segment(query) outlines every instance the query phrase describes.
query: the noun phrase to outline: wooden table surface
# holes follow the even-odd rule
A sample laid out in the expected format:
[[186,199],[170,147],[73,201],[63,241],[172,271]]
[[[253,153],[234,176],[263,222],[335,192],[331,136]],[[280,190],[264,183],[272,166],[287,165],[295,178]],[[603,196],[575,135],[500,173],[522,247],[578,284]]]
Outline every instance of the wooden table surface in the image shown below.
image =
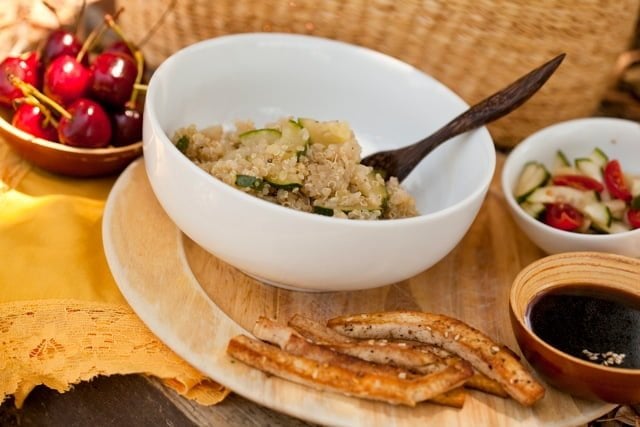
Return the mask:
[[21,409],[16,409],[12,399],[5,401],[0,407],[0,426],[48,426],[52,427],[95,426],[213,426],[221,427],[232,426],[308,426],[313,425],[257,405],[235,394],[230,395],[220,404],[210,407],[203,406],[181,397],[156,380],[138,375],[117,375],[108,377],[99,377],[90,382],[80,383],[70,391],[62,394],[42,386],[38,387],[29,395]]
[[[42,386],[38,387],[29,395],[21,409],[16,409],[12,398],[8,399],[0,405],[0,426],[195,426],[307,426],[311,424],[260,406],[232,393],[220,404],[210,407],[202,406],[178,395],[154,379],[139,375],[117,375],[109,377],[99,377],[91,381],[78,384],[70,391],[62,394]],[[616,421],[594,422],[589,425],[597,426],[632,425]],[[111,0],[98,1],[98,6],[108,9],[113,5]],[[636,419],[636,425],[640,424],[640,419]]]

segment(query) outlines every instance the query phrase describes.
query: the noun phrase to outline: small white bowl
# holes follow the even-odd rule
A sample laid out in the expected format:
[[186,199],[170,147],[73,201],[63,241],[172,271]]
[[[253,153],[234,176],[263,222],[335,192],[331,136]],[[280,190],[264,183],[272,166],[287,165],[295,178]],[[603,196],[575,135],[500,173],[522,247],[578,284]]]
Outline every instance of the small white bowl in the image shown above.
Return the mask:
[[195,44],[173,55],[158,68],[150,82],[145,105],[143,141],[145,163],[152,187],[161,205],[180,229],[201,246],[224,261],[265,282],[296,290],[333,291],[373,288],[407,279],[430,267],[452,250],[465,234],[475,217],[487,191],[495,168],[495,150],[489,133],[483,128],[448,142],[428,156],[403,183],[416,200],[421,216],[400,220],[364,221],[338,219],[297,211],[270,203],[234,189],[204,172],[178,151],[169,139],[176,129],[191,124],[201,127],[221,123],[229,126],[236,119],[251,119],[259,126],[284,116],[310,117],[322,120],[341,119],[349,122],[366,154],[412,143],[429,134],[467,108],[466,104],[445,86],[411,66],[377,52],[339,42],[307,36],[278,34],[245,34],[221,37]]
[[502,188],[509,208],[516,222],[522,230],[536,245],[549,254],[578,251],[589,251],[606,252],[640,258],[640,229],[614,234],[584,234],[559,230],[549,226],[527,215],[516,201],[513,192],[523,166],[530,161],[538,161],[550,168],[557,150],[562,150],[570,160],[588,156],[594,148],[599,147],[612,159],[618,159],[625,173],[640,174],[640,124],[626,120],[610,118],[587,118],[563,122],[543,129],[525,139],[509,154],[502,171]]

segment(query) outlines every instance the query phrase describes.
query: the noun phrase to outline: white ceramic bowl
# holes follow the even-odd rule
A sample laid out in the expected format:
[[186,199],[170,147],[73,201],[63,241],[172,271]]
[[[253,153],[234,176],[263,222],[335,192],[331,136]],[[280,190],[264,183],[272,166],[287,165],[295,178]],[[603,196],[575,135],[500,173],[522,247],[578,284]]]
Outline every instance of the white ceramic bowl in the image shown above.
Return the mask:
[[149,85],[145,106],[143,142],[145,163],[152,187],[161,205],[180,229],[201,246],[224,261],[265,282],[296,290],[330,291],[372,288],[407,279],[428,268],[449,253],[468,230],[483,200],[495,168],[495,153],[491,137],[484,128],[452,140],[428,156],[405,181],[406,187],[415,197],[422,216],[407,219],[380,221],[342,220],[293,210],[264,201],[232,188],[199,169],[172,145],[168,137],[178,128],[190,124],[204,126],[220,123],[228,125],[237,119],[252,119],[259,126],[284,116],[310,117],[322,120],[341,119],[350,122],[365,154],[411,143],[432,132],[468,106],[446,87],[411,66],[377,52],[334,41],[306,36],[277,34],[245,34],[221,37],[195,44],[173,55],[158,68]]
[[524,165],[529,161],[539,161],[550,168],[557,150],[561,149],[567,156],[569,160],[588,156],[595,147],[599,147],[612,159],[618,159],[625,173],[640,174],[640,124],[627,120],[607,118],[588,118],[564,122],[545,128],[522,141],[509,155],[504,165],[502,175],[502,188],[510,210],[515,220],[524,233],[538,246],[546,252],[551,254],[574,251],[593,251],[614,253],[634,257],[640,257],[640,229],[614,234],[582,234],[555,229],[527,215],[518,205],[513,194],[515,186]]

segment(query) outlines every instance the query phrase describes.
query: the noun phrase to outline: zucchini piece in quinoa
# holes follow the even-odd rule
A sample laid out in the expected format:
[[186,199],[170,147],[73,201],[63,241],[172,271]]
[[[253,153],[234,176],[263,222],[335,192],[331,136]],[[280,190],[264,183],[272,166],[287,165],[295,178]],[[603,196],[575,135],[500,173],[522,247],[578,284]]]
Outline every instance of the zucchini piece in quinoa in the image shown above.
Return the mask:
[[312,212],[316,214],[322,215],[325,216],[333,216],[335,211],[331,208],[327,208],[320,206],[313,206]]
[[238,137],[240,142],[245,145],[249,145],[256,144],[260,142],[264,141],[268,144],[271,144],[277,141],[281,138],[282,134],[281,130],[270,128],[265,128],[261,129],[255,129],[251,130],[241,133]]
[[379,172],[372,170],[367,176],[368,186],[363,186],[360,190],[363,196],[369,199],[369,204],[364,206],[360,205],[340,205],[332,207],[326,205],[315,205],[312,212],[333,217],[335,210],[341,211],[347,214],[352,211],[356,210],[373,211],[380,211],[382,214],[386,208],[389,196],[386,185]]
[[293,120],[288,120],[282,124],[282,125],[280,142],[287,147],[285,154],[286,159],[295,155],[298,158],[306,152],[309,140],[309,134],[299,123]]
[[385,210],[389,196],[384,178],[378,171],[372,170],[367,176],[367,180],[369,184],[369,187],[363,187],[361,190],[363,195],[368,198],[375,197],[379,198],[380,202],[379,204],[371,205],[367,208],[370,210],[377,210],[375,209]]
[[302,188],[302,182],[297,182],[293,180],[280,180],[272,178],[265,177],[264,181],[266,182],[276,189],[280,189],[288,191],[292,191],[298,188]]
[[274,188],[283,190],[292,191],[298,188],[301,188],[303,184],[303,179],[297,173],[293,172],[288,173],[284,172],[279,173],[270,175],[264,177],[264,181],[269,184]]
[[263,180],[254,176],[249,175],[237,174],[235,181],[236,186],[246,188],[252,188],[258,190],[262,188],[264,184]]
[[326,145],[343,143],[351,139],[352,133],[348,123],[341,121],[323,121],[323,122],[307,118],[300,118],[299,121],[300,125],[308,131],[310,144],[322,144]]
[[175,145],[178,150],[184,154],[185,154],[190,142],[189,137],[186,135],[182,135],[177,141]]

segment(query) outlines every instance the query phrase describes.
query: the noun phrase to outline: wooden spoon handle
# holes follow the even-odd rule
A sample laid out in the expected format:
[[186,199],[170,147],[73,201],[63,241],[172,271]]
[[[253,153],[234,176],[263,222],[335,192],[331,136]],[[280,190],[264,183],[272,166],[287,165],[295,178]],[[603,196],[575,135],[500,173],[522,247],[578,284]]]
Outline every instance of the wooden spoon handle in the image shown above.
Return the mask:
[[[424,157],[442,143],[456,136],[487,124],[506,115],[521,105],[540,89],[558,67],[565,57],[563,53],[518,79],[505,88],[474,105],[452,120],[430,136],[411,145],[396,151],[395,156],[399,157],[393,171],[386,170],[402,181]],[[364,158],[363,163],[374,166]],[[378,154],[390,154],[390,151]]]

